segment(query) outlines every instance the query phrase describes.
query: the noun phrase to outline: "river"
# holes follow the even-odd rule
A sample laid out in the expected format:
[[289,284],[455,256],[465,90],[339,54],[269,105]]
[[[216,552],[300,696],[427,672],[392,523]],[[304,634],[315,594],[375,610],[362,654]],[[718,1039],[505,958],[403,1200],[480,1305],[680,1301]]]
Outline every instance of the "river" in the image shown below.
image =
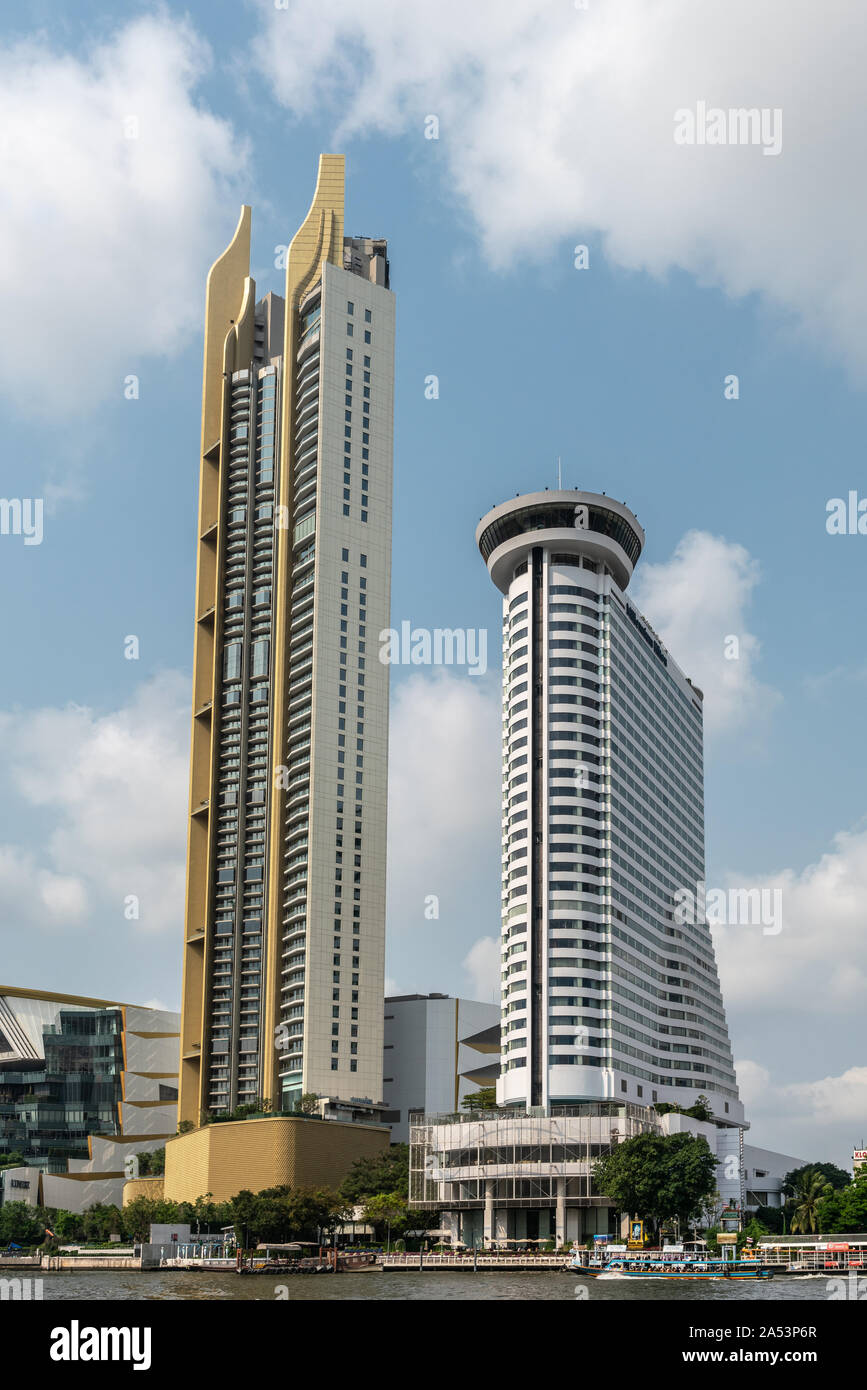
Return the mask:
[[429,1272],[374,1271],[363,1273],[282,1276],[260,1275],[241,1277],[233,1273],[206,1274],[183,1271],[58,1272],[42,1276],[44,1301],[82,1300],[93,1301],[155,1300],[400,1301],[476,1300],[485,1301],[592,1301],[731,1302],[828,1301],[830,1279],[826,1276],[778,1276],[769,1281],[743,1282],[700,1281],[693,1284],[664,1284],[658,1281],[581,1279],[569,1273]]

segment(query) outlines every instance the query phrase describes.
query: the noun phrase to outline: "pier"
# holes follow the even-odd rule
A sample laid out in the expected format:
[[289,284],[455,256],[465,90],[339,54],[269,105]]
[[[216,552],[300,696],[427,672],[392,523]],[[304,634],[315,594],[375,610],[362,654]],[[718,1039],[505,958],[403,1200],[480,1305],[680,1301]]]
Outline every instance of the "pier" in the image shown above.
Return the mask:
[[415,1271],[444,1270],[473,1272],[477,1270],[524,1271],[550,1272],[568,1269],[570,1256],[565,1254],[502,1253],[470,1250],[464,1253],[455,1252],[447,1253],[417,1252],[379,1255],[378,1264],[381,1269]]

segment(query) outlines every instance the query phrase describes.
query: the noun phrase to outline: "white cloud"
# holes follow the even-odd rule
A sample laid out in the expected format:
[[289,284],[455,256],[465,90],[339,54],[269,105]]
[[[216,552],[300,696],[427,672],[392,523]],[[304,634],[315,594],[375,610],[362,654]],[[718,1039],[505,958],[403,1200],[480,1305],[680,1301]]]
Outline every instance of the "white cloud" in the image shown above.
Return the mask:
[[863,1133],[867,1111],[867,1066],[850,1068],[840,1076],[830,1076],[814,1081],[789,1084],[782,1088],[785,1097],[789,1097],[799,1104],[810,1118],[820,1125],[842,1124],[848,1126],[853,1134]]
[[[477,892],[479,865],[498,844],[500,780],[500,708],[498,680],[454,675],[442,669],[412,676],[398,685],[391,713],[389,764],[389,915],[392,929],[414,928],[436,930],[461,915],[467,894]],[[499,890],[496,878],[482,887],[490,899],[492,914],[498,918]],[[425,917],[426,899],[438,898],[438,918]]]
[[804,1082],[776,1083],[767,1069],[752,1061],[738,1061],[736,1067],[740,1090],[752,1125],[746,1140],[760,1146],[780,1145],[783,1151],[801,1156],[806,1162],[830,1160],[845,1168],[851,1168],[851,1151],[864,1135],[867,1110],[867,1066],[852,1067],[841,1074]]
[[[642,563],[630,588],[638,605],[659,632],[677,663],[704,693],[705,730],[709,737],[755,725],[775,707],[781,696],[758,680],[755,671],[761,644],[748,627],[747,609],[759,577],[759,566],[742,545],[696,530],[683,536],[670,559],[657,565]],[[727,651],[737,652],[736,657],[727,657]]]
[[462,963],[472,982],[472,997],[482,1002],[499,1001],[501,988],[501,949],[499,941],[492,937],[484,937],[475,942]]
[[[434,9],[393,0],[331,0],[324,24],[320,0],[297,0],[288,11],[261,0],[262,28],[253,56],[278,98],[297,116],[335,115],[337,142],[348,135],[412,132],[419,140],[419,166],[437,178],[443,163],[455,193],[475,218],[487,257],[497,266],[550,249],[565,237],[604,243],[608,257],[621,266],[661,274],[677,266],[736,297],[755,293],[862,373],[867,369],[867,273],[861,245],[867,193],[856,173],[864,151],[867,119],[858,54],[867,34],[867,11],[855,0],[793,5],[787,0],[594,0],[585,11],[563,0],[441,0]],[[674,143],[674,112],[700,102],[713,106],[782,109],[783,139],[779,157],[767,157],[755,146],[680,146]],[[423,140],[426,115],[440,117],[439,143]]]
[[[46,33],[0,48],[0,289],[7,330],[0,339],[0,387],[14,406],[64,415],[111,395],[122,400],[123,377],[138,372],[149,355],[178,352],[200,328],[206,270],[232,231],[241,200],[236,188],[247,159],[246,147],[227,122],[212,115],[195,95],[210,62],[209,50],[187,23],[162,16],[137,18],[79,57],[56,50]],[[137,121],[137,139],[125,138],[124,121]]]
[[[396,684],[392,702],[389,763],[388,932],[390,969],[406,991],[463,993],[466,987],[458,965],[481,930],[499,930],[500,762],[500,686],[496,675],[474,678],[442,669],[416,673]],[[480,998],[491,999],[491,985],[486,982]]]
[[[114,936],[133,930],[183,929],[185,822],[188,769],[189,684],[182,676],[169,672],[142,685],[124,708],[101,716],[81,706],[0,714],[0,745],[5,751],[0,777],[8,784],[6,795],[18,796],[26,807],[37,808],[50,824],[41,857],[12,844],[0,847],[0,908],[6,921],[51,929],[77,929],[86,919],[89,931],[101,923],[113,924]],[[125,899],[134,895],[139,901],[139,919],[125,918]]]
[[764,1097],[770,1085],[770,1072],[759,1063],[749,1060],[739,1060],[735,1066],[740,1097],[748,1113],[753,1105]]
[[799,871],[789,869],[765,876],[729,874],[725,887],[780,889],[783,929],[776,935],[764,935],[761,926],[729,926],[712,928],[724,995],[728,1007],[760,1008],[766,1018],[785,1011],[794,1020],[820,1016],[861,1015],[867,984],[867,829],[838,832],[832,848],[816,862]]
[[81,921],[87,908],[86,886],[77,878],[59,874],[40,865],[33,854],[16,846],[0,844],[0,900],[7,929],[12,933],[36,926],[60,927]]

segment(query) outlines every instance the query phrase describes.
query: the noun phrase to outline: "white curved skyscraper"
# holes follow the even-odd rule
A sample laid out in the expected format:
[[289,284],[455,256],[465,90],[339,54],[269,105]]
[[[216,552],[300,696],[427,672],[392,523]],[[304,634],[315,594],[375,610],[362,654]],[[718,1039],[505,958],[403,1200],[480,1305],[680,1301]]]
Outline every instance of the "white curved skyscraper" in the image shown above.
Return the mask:
[[720,1122],[743,1122],[712,942],[706,921],[680,922],[676,908],[678,889],[695,891],[705,874],[702,698],[625,593],[644,544],[644,531],[626,506],[597,493],[547,490],[519,497],[491,510],[480,522],[475,537],[492,579],[503,595],[502,1069],[497,1093],[500,1106],[545,1108],[601,1099],[689,1106],[704,1092]]

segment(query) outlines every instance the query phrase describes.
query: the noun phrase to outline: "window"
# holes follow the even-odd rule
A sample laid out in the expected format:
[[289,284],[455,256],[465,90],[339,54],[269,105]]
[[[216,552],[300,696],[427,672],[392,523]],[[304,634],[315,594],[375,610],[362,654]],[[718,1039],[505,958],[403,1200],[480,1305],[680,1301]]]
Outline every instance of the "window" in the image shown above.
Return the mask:
[[224,652],[224,680],[236,680],[241,678],[242,642],[235,642],[227,645]]
[[350,316],[354,314],[354,303],[348,300],[347,305],[347,312]]
[[270,648],[270,641],[266,639],[259,639],[253,643],[251,675],[254,678],[267,676],[269,668]]
[[346,329],[347,331],[347,336],[353,336],[353,326],[351,323],[347,323]]

